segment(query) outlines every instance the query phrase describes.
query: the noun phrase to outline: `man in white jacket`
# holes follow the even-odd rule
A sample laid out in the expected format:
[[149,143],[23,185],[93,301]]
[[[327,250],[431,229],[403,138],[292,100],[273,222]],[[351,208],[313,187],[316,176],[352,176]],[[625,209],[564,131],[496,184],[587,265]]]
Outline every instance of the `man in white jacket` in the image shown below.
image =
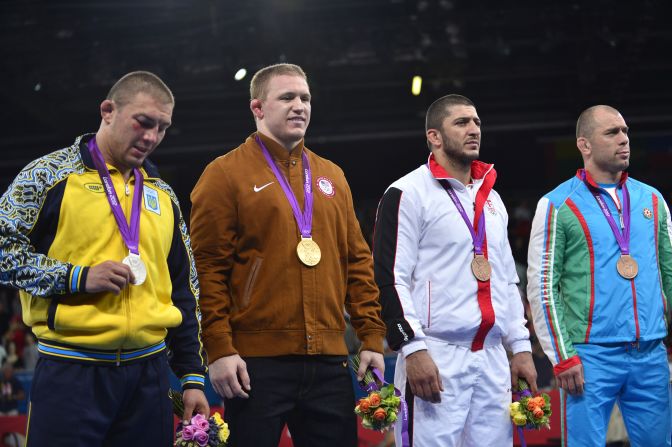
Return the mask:
[[[536,376],[522,301],[517,287],[518,279],[507,235],[508,214],[499,196],[492,188],[497,175],[492,165],[478,161],[481,139],[480,119],[472,102],[461,95],[447,95],[434,102],[426,113],[426,136],[430,154],[427,163],[393,183],[386,191],[379,205],[374,238],[375,277],[380,290],[388,343],[398,354],[394,385],[405,394],[409,409],[408,433],[412,446],[511,446],[512,431],[509,413],[512,385],[521,376],[536,392]],[[397,424],[395,435],[397,445],[401,445],[403,424]],[[513,354],[510,366],[506,350]]]

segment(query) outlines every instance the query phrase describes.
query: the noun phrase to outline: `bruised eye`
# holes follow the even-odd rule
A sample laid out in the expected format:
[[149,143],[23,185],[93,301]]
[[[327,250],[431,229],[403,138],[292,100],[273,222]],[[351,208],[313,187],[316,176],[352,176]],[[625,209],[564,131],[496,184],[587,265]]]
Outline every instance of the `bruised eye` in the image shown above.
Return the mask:
[[147,119],[142,117],[135,118],[141,126],[146,129],[150,129],[156,126],[156,123],[152,120]]

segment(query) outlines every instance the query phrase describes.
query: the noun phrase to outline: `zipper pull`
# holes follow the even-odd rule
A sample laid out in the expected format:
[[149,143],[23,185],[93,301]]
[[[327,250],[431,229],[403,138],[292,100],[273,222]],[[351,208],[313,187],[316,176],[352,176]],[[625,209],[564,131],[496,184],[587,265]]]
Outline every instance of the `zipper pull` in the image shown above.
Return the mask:
[[121,348],[119,348],[116,353],[116,366],[120,366],[120,356]]
[[624,229],[624,224],[623,215],[620,211],[619,209],[619,217],[621,228],[622,229]]
[[125,195],[128,196],[130,195],[130,189],[128,183],[125,183]]

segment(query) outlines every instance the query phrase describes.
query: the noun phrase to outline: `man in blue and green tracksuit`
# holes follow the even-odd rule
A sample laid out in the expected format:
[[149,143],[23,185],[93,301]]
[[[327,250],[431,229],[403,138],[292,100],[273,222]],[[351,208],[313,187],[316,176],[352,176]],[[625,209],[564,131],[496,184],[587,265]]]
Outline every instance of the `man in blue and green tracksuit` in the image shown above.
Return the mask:
[[609,418],[614,404],[619,404],[631,443],[635,446],[670,446],[670,429],[669,373],[665,346],[661,341],[666,335],[666,317],[672,290],[672,229],[669,210],[661,194],[655,188],[628,177],[630,150],[627,125],[618,111],[608,106],[595,106],[583,111],[577,123],[577,146],[584,160],[584,169],[539,200],[533,223],[528,256],[528,299],[532,309],[536,334],[552,364],[561,393],[562,432],[563,446],[604,446]]

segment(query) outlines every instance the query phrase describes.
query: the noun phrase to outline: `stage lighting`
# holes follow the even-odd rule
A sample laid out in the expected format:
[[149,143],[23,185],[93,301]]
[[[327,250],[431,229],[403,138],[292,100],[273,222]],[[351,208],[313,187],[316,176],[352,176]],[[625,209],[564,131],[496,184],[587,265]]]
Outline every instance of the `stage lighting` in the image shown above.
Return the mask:
[[247,71],[245,68],[241,68],[235,73],[234,78],[237,81],[244,79],[247,73]]
[[418,96],[421,92],[422,84],[422,77],[418,75],[415,75],[412,80],[412,84],[411,91],[414,96]]

